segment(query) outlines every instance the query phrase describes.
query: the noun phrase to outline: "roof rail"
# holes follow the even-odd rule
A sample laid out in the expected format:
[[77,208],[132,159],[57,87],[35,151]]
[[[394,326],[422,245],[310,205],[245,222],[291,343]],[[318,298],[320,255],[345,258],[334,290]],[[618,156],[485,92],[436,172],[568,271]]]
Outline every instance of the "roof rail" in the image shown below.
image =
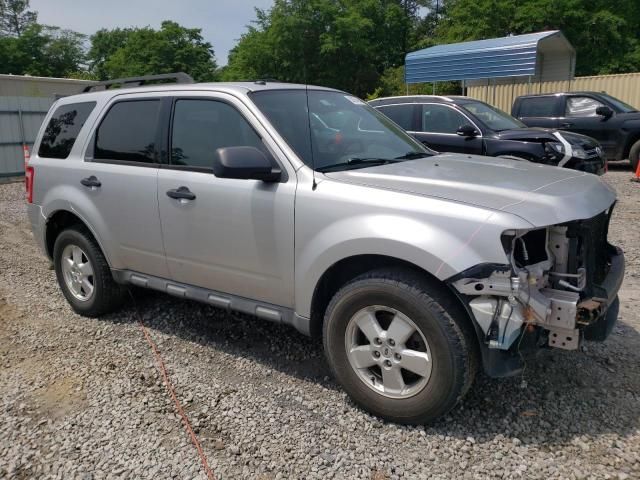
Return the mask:
[[195,83],[193,78],[189,75],[183,72],[174,73],[142,76],[138,77],[132,77],[116,79],[98,82],[92,85],[85,87],[82,92],[84,93],[93,91],[97,89],[96,87],[105,87],[102,89],[106,90],[115,85],[119,85],[122,88],[141,86],[160,81],[170,80],[173,82],[165,82],[167,83],[190,84]]

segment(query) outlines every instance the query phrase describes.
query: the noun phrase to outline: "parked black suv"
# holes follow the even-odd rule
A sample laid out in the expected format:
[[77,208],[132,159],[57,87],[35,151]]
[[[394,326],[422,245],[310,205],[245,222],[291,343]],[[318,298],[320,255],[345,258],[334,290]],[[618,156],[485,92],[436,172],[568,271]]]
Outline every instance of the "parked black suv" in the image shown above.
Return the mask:
[[633,107],[616,98],[604,93],[590,92],[572,92],[540,95],[522,96],[515,100],[511,114],[529,126],[555,128],[591,136],[601,144],[606,158],[610,160],[618,160],[629,159],[634,170],[637,168],[640,155],[640,113]]
[[369,103],[386,115],[431,149],[441,152],[457,152],[491,156],[510,156],[541,163],[575,169],[601,175],[605,170],[605,163],[600,146],[596,141],[583,135],[548,129],[530,128],[508,114],[485,103],[468,97],[454,96],[405,96],[376,99]]

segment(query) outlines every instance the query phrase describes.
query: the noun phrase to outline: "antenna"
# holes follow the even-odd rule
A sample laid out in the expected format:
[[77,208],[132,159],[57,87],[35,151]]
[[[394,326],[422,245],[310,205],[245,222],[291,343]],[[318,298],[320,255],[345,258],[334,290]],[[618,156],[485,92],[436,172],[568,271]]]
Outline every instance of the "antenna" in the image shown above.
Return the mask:
[[305,79],[305,94],[307,110],[307,114],[309,135],[309,140],[311,159],[312,174],[313,178],[312,183],[312,189],[314,192],[317,187],[317,183],[315,177],[315,166],[313,146],[313,137],[312,133],[310,116],[311,114],[309,104],[309,98],[307,78],[306,71],[306,61],[305,63],[304,73]]

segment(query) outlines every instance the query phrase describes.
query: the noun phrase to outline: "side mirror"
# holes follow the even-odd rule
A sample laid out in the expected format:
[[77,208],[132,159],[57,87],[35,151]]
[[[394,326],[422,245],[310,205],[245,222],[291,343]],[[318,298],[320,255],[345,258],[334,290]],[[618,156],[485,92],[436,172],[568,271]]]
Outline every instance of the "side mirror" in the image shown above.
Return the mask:
[[471,125],[467,124],[460,126],[457,131],[456,130],[457,135],[465,137],[474,137],[478,135],[478,133],[476,129]]
[[610,118],[614,113],[612,109],[610,107],[606,106],[601,106],[596,108],[596,115],[604,117],[606,119]]
[[282,173],[279,167],[274,166],[274,162],[261,151],[254,147],[237,146],[217,149],[214,156],[213,167],[213,171],[216,176],[220,178],[245,179],[250,179],[261,180],[265,182],[276,182],[280,180]]

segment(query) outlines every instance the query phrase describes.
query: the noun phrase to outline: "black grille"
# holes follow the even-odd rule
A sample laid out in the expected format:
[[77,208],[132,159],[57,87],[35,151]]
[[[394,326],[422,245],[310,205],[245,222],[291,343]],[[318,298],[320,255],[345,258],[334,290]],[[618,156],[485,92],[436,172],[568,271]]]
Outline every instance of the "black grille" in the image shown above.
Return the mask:
[[609,261],[612,247],[608,244],[607,237],[610,219],[613,207],[592,218],[585,220],[570,223],[567,234],[570,240],[569,267],[570,271],[577,272],[578,268],[585,267],[587,284],[583,293],[585,297],[602,296],[599,286],[605,280],[609,267]]

